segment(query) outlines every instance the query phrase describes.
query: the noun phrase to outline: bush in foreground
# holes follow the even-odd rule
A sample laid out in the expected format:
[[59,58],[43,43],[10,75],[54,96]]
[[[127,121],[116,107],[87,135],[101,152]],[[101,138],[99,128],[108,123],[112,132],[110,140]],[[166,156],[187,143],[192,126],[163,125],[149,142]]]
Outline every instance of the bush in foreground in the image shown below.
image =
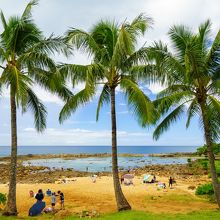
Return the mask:
[[195,195],[210,195],[214,194],[214,192],[213,185],[210,183],[206,184],[203,185],[199,186],[198,186],[195,193],[197,194]]
[[6,195],[2,193],[0,193],[0,205],[5,205],[6,203],[6,199],[7,201]]

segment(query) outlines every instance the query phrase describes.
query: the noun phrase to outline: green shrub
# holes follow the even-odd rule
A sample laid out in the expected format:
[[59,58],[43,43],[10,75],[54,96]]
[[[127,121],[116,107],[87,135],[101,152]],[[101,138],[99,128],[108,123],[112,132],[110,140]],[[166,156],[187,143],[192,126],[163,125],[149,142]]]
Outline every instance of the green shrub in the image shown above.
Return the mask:
[[195,193],[197,194],[195,195],[210,195],[214,194],[214,192],[213,185],[210,183],[206,184],[203,185],[199,186],[198,186]]
[[6,199],[6,194],[4,194],[0,193],[0,205],[5,205],[6,203],[7,197]]
[[[196,153],[201,156],[202,155],[207,155],[207,145],[203,145],[205,146],[200,146],[202,147],[197,148],[197,152]],[[212,147],[213,153],[216,155],[220,153],[220,144],[214,143],[213,142]]]
[[208,160],[199,160],[199,162],[201,165],[203,169],[208,170]]

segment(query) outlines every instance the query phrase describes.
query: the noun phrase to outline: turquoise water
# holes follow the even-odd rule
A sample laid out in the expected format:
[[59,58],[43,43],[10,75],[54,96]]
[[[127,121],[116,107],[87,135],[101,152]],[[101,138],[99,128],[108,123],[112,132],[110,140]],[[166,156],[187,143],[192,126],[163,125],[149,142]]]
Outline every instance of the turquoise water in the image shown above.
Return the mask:
[[[46,159],[42,159],[25,161],[24,164],[25,165],[42,166],[46,166],[51,168],[52,169],[56,168],[60,169],[64,169],[71,168],[78,171],[100,172],[107,171],[111,171],[111,158],[109,157],[99,158],[93,157],[89,157],[91,158],[80,158],[68,160],[60,158]],[[183,164],[187,163],[187,158],[162,158],[154,157],[145,156],[141,157],[119,157],[118,159],[119,169],[130,169],[134,168],[143,167],[146,165],[161,164]]]

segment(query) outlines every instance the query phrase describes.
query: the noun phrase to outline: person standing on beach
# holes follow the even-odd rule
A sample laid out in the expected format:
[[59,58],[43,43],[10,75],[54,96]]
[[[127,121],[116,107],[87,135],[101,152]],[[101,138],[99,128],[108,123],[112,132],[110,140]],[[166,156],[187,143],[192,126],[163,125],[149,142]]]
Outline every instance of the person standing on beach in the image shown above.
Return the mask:
[[56,197],[55,192],[53,192],[51,197],[51,201],[52,211],[54,211],[56,202]]
[[169,187],[172,188],[173,180],[171,176],[169,179]]
[[60,194],[60,198],[61,210],[64,209],[62,210],[66,209],[64,207],[64,195],[61,191]]

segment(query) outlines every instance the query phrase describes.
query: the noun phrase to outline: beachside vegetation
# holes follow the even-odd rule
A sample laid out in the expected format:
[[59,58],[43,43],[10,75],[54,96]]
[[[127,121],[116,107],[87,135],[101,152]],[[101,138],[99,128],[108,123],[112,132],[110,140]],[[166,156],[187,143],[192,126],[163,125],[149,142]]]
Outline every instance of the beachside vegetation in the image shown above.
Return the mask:
[[[148,212],[138,211],[126,211],[122,212],[111,214],[106,215],[95,218],[93,219],[108,220],[113,220],[111,219],[118,220],[128,220],[126,219],[133,220],[158,220],[162,220],[160,219],[167,220],[173,219],[186,220],[194,220],[203,219],[201,220],[219,219],[220,217],[220,213],[216,211],[196,212],[194,212],[186,214],[157,214]],[[70,217],[66,219],[68,220],[72,220],[79,219],[78,217]]]
[[0,193],[0,205],[5,205],[6,204],[6,200],[7,200],[6,194]]
[[107,21],[101,21],[92,27],[90,32],[74,28],[67,31],[66,36],[67,41],[74,46],[74,48],[82,50],[92,57],[91,65],[64,64],[60,67],[60,71],[65,75],[71,78],[73,87],[79,83],[85,83],[85,88],[76,94],[66,102],[60,113],[60,122],[62,122],[72,114],[79,107],[89,102],[95,95],[98,88],[102,90],[99,96],[96,118],[98,120],[101,107],[105,104],[110,103],[111,109],[112,139],[112,170],[114,183],[115,195],[119,212],[120,210],[132,209],[123,194],[120,184],[118,172],[117,149],[116,107],[115,106],[116,88],[119,88],[124,93],[131,111],[136,116],[139,123],[143,127],[155,121],[157,114],[153,105],[150,100],[142,90],[138,87],[138,82],[130,72],[131,68],[138,67],[140,62],[146,62],[146,48],[142,47],[136,51],[137,42],[138,38],[145,33],[153,21],[143,14],[139,14],[130,24],[127,20],[120,24],[115,22]]
[[57,70],[56,65],[49,55],[51,55],[54,51],[59,52],[66,52],[68,48],[63,42],[62,38],[53,38],[52,36],[46,39],[33,21],[31,12],[32,6],[36,5],[38,1],[34,0],[29,3],[20,17],[16,16],[12,16],[6,19],[2,11],[0,14],[3,30],[0,36],[0,56],[2,73],[0,80],[0,88],[6,87],[9,91],[10,97],[11,121],[11,158],[9,178],[9,189],[7,203],[4,212],[7,215],[17,215],[16,198],[16,181],[17,159],[17,110],[20,106],[23,113],[29,110],[33,113],[35,127],[37,131],[42,132],[46,126],[46,108],[37,96],[33,89],[33,85],[37,84],[53,93],[59,94],[62,97],[66,97],[71,94],[63,85],[64,80]]
[[212,148],[213,144],[219,139],[220,135],[219,129],[220,125],[220,102],[218,98],[220,94],[220,55],[220,30],[216,35],[213,42],[210,42],[211,22],[208,20],[200,25],[196,34],[192,32],[190,28],[182,25],[170,27],[169,35],[174,51],[170,52],[167,46],[161,42],[157,43],[151,48],[154,54],[158,67],[158,72],[157,76],[161,83],[167,87],[157,95],[157,99],[154,103],[163,117],[158,123],[153,135],[156,140],[175,122],[182,116],[184,112],[187,112],[188,118],[186,123],[186,127],[189,127],[191,120],[195,115],[199,115],[200,119],[200,124],[204,132],[205,141],[206,141],[211,176],[217,202],[220,208],[220,185],[218,182],[215,163],[215,157]]
[[210,183],[206,183],[208,184],[204,184],[197,187],[195,194],[198,195],[210,195],[214,194],[214,192],[213,185]]
[[[207,145],[204,145],[202,146],[196,149],[198,150],[196,151],[198,155],[202,156],[203,155],[207,156],[208,152],[208,150]],[[216,155],[220,154],[220,144],[218,143],[213,143],[212,146],[212,150],[215,155]]]

